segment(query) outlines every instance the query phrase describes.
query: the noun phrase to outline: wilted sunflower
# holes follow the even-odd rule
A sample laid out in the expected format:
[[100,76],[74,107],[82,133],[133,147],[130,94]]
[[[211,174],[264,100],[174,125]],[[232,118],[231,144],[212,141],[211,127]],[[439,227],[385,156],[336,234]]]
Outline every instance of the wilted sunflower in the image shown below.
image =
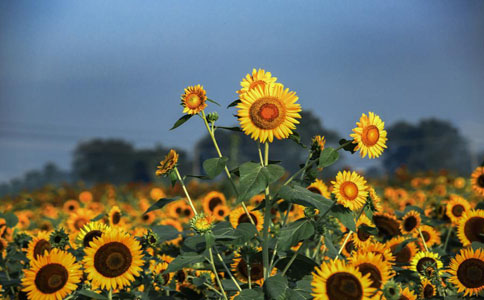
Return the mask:
[[206,102],[207,98],[206,93],[202,85],[198,85],[194,86],[190,86],[184,89],[184,93],[181,97],[181,103],[184,108],[183,113],[188,113],[186,114],[194,115],[199,113],[205,109],[207,105]]
[[437,292],[436,286],[429,280],[428,279],[424,278],[421,283],[420,298],[423,299],[433,299]]
[[44,231],[40,231],[37,235],[33,237],[33,239],[29,242],[26,256],[31,261],[38,258],[39,256],[44,255],[44,251],[49,251],[53,248],[52,247],[49,241],[50,239],[50,235],[49,233]]
[[78,209],[70,215],[67,221],[67,224],[69,228],[72,233],[76,233],[79,232],[82,227],[88,223],[89,223],[92,218],[95,217],[94,212],[88,209],[81,208],[79,209]]
[[360,150],[361,157],[365,157],[367,154],[369,158],[374,158],[379,157],[382,153],[384,148],[387,148],[386,144],[387,138],[387,133],[384,129],[384,123],[379,116],[373,113],[374,112],[369,112],[367,117],[366,113],[361,115],[360,122],[356,122],[357,127],[353,129],[354,133],[349,135],[354,139],[354,143],[358,143],[354,150]]
[[430,278],[430,277],[440,273],[439,270],[443,268],[443,263],[442,263],[438,254],[433,252],[424,251],[420,251],[415,255],[411,261],[410,266],[410,270],[417,272],[421,278]]
[[371,252],[365,253],[358,253],[355,255],[350,257],[349,260],[350,264],[357,268],[363,276],[370,274],[369,278],[372,282],[371,287],[377,289],[382,289],[386,283],[392,276],[392,269],[390,263],[382,260],[382,256],[376,254]]
[[88,279],[92,281],[92,286],[96,288],[108,289],[121,289],[129,284],[133,281],[135,276],[139,276],[143,264],[141,246],[138,241],[124,231],[117,229],[112,229],[103,234],[101,238],[95,239],[90,243],[91,247],[85,248],[85,255],[84,259],[85,269]]
[[484,197],[484,168],[482,165],[481,167],[477,167],[474,171],[471,176],[471,182],[472,188],[476,194]]
[[108,214],[109,221],[109,225],[112,226],[116,226],[120,224],[121,222],[121,217],[122,217],[120,208],[116,205],[112,207]]
[[299,99],[294,92],[290,92],[289,89],[284,89],[283,85],[268,84],[263,88],[259,86],[241,95],[241,101],[237,106],[239,109],[237,114],[242,129],[246,135],[250,135],[252,139],[257,140],[261,143],[268,141],[273,142],[274,138],[279,139],[285,139],[291,134],[299,122],[297,119],[301,118],[299,113],[301,109],[300,105],[295,103]]
[[323,264],[313,272],[313,278],[311,284],[313,288],[312,291],[312,295],[315,300],[370,300],[375,291],[375,289],[371,287],[372,283],[370,279],[370,275],[363,276],[354,266],[348,265],[342,260],[333,260],[328,262],[323,262]]
[[471,205],[470,204],[467,200],[460,196],[456,195],[451,195],[450,200],[447,202],[446,207],[446,215],[449,217],[453,224],[458,224],[460,220],[465,212],[471,209]]
[[317,179],[307,187],[308,190],[312,192],[316,193],[324,197],[325,198],[330,199],[331,196],[328,188],[325,183],[321,180],[319,179]]
[[466,247],[472,244],[472,242],[479,242],[484,243],[484,210],[478,209],[476,210],[470,210],[464,213],[460,221],[458,226],[457,235],[461,243]]
[[333,187],[333,191],[339,203],[352,210],[357,210],[363,207],[366,201],[368,194],[367,188],[366,181],[363,177],[355,172],[343,171],[344,172],[339,171],[336,177],[336,181],[332,181]]
[[159,163],[161,164],[157,166],[156,175],[159,176],[163,176],[168,174],[171,170],[175,168],[178,161],[179,156],[176,152],[175,150],[171,149],[164,159],[164,160]]
[[471,248],[466,249],[461,249],[459,253],[451,260],[448,272],[452,275],[449,280],[452,283],[457,287],[459,293],[464,292],[464,296],[471,295],[478,295],[484,288],[484,251],[481,249],[474,250]]
[[202,200],[202,204],[204,212],[208,214],[212,214],[217,206],[226,204],[226,200],[225,195],[217,191],[212,191],[205,195]]
[[409,234],[418,229],[421,223],[421,218],[420,214],[416,211],[415,210],[411,210],[405,214],[400,224],[400,230],[401,230],[403,234]]
[[238,91],[236,92],[240,95],[243,94],[257,87],[265,88],[266,84],[271,84],[276,82],[277,78],[272,76],[271,72],[266,72],[266,71],[262,69],[256,70],[255,67],[252,71],[252,74],[247,74],[245,78],[243,78],[240,84],[241,84],[242,88]]
[[73,255],[67,252],[57,249],[53,249],[52,251],[43,256],[39,256],[37,259],[30,261],[30,269],[24,270],[24,278],[22,279],[23,291],[28,293],[28,298],[33,299],[54,300],[63,299],[73,291],[77,289],[77,285],[80,281],[82,276],[82,272]]
[[82,227],[76,238],[77,243],[82,246],[85,247],[89,247],[90,242],[97,238],[101,237],[103,233],[107,231],[109,227],[106,225],[100,222],[91,222]]
[[[230,222],[233,227],[236,228],[242,223],[250,223],[250,219],[249,218],[242,207],[238,207],[238,208],[230,212],[229,219]],[[253,220],[258,231],[262,230],[263,224],[263,217],[260,211],[253,211],[251,210],[255,207],[251,206],[247,206],[247,209],[252,219]]]

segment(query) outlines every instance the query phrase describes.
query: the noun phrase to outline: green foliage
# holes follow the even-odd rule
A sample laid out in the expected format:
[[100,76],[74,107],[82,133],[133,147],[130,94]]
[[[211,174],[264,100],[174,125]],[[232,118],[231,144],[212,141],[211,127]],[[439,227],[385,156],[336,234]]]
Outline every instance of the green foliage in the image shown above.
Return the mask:
[[262,166],[258,163],[248,162],[241,165],[239,169],[240,171],[240,178],[239,191],[240,193],[238,201],[245,201],[249,199],[253,196],[258,194],[265,190],[265,188],[276,181],[284,175],[284,168],[280,166],[271,164],[267,166]]
[[180,197],[176,197],[172,198],[162,198],[160,199],[148,208],[144,213],[145,214],[146,214],[153,211],[161,209],[166,205],[172,202],[176,201],[180,199]]
[[277,275],[270,277],[264,282],[264,286],[263,287],[266,295],[269,299],[276,300],[282,300],[287,299],[286,296],[286,289],[288,289],[288,283],[287,279],[280,274],[277,274]]
[[284,251],[295,245],[300,241],[310,238],[314,233],[314,225],[310,221],[305,219],[300,220],[296,221],[285,226],[281,229],[280,234],[278,238],[278,249]]
[[330,214],[338,219],[345,227],[354,232],[356,232],[356,228],[355,217],[352,211],[349,209],[340,204],[335,204],[331,209],[331,210]]
[[151,226],[152,231],[158,236],[160,242],[165,242],[163,241],[171,240],[177,237],[179,233],[174,227],[166,225],[155,225]]
[[308,207],[319,209],[320,213],[323,214],[333,205],[333,201],[329,200],[318,194],[310,191],[298,185],[285,185],[278,191],[277,196],[291,203],[293,203]]
[[235,300],[264,300],[264,294],[262,290],[263,289],[257,288],[253,289],[248,289],[242,290],[238,296],[233,299]]
[[187,267],[192,266],[196,263],[198,263],[204,261],[204,257],[201,255],[197,253],[191,252],[186,252],[181,255],[177,256],[168,266],[168,267],[164,272],[164,274],[169,274],[167,273],[175,272]]
[[220,174],[224,169],[227,163],[228,159],[227,157],[220,157],[222,158],[216,157],[218,158],[213,158],[205,160],[203,163],[203,168],[210,179],[214,178]]
[[18,217],[12,212],[8,212],[4,213],[0,213],[0,218],[6,219],[5,220],[5,225],[10,228],[12,228],[16,226],[18,222]]
[[182,125],[194,116],[195,115],[188,114],[186,114],[184,115],[178,119],[170,130],[176,129],[177,128]]
[[330,147],[325,147],[325,148],[321,153],[320,157],[319,158],[319,162],[318,166],[321,168],[327,167],[333,164],[338,160],[339,156],[339,154],[334,148]]

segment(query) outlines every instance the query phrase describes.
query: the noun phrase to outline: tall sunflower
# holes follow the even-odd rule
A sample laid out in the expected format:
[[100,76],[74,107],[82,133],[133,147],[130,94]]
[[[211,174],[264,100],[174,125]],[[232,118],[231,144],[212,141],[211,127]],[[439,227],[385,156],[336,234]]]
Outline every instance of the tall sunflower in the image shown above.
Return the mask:
[[372,283],[369,274],[363,276],[359,270],[355,267],[347,264],[343,261],[339,260],[333,260],[328,262],[323,262],[323,264],[313,272],[313,278],[311,284],[313,288],[312,291],[315,300],[370,300],[375,291],[375,289],[371,287]]
[[449,281],[457,287],[459,293],[464,292],[464,296],[471,295],[478,295],[484,288],[484,251],[481,249],[474,250],[471,248],[466,249],[461,249],[459,253],[451,260],[448,271],[451,275]]
[[89,247],[90,242],[97,238],[101,237],[103,233],[107,231],[109,227],[106,225],[100,222],[91,222],[82,227],[76,238],[76,242],[80,245],[84,247]]
[[339,171],[336,177],[336,181],[332,181],[333,187],[333,193],[335,194],[337,201],[346,207],[352,210],[357,210],[361,208],[365,204],[368,194],[367,187],[367,183],[365,179],[360,175],[355,172],[343,171],[344,172]]
[[417,272],[421,278],[428,278],[436,274],[440,274],[439,270],[443,268],[443,263],[442,263],[438,254],[433,252],[424,251],[420,251],[415,255],[411,261],[410,266],[410,270]]
[[458,224],[460,220],[465,212],[471,209],[471,205],[470,204],[467,200],[460,196],[456,195],[451,195],[450,200],[447,202],[446,207],[446,215],[449,217],[453,224]]
[[186,114],[194,115],[199,113],[205,109],[207,105],[206,101],[207,99],[206,92],[200,84],[195,86],[190,86],[184,89],[184,93],[181,97],[181,103],[184,108],[183,113],[188,113]]
[[85,248],[85,254],[84,261],[87,278],[92,281],[92,287],[106,289],[121,289],[129,284],[133,281],[135,276],[139,276],[143,264],[141,246],[137,240],[124,231],[117,229],[113,229],[108,231],[99,238],[92,241],[89,248]]
[[165,176],[169,174],[169,172],[175,168],[178,161],[179,157],[178,153],[174,150],[172,148],[166,156],[165,156],[164,160],[160,161],[160,163],[157,167],[156,173],[155,171],[156,176]]
[[484,243],[484,210],[479,209],[475,210],[470,210],[464,213],[459,223],[457,231],[457,235],[461,243],[466,247],[472,244],[473,241]]
[[384,123],[379,116],[373,113],[374,112],[369,112],[367,117],[366,113],[361,115],[360,122],[356,122],[357,127],[353,129],[354,133],[350,135],[354,140],[357,145],[354,150],[360,150],[361,157],[365,157],[367,154],[370,159],[378,157],[382,154],[384,148],[387,148],[386,144],[387,138],[387,133],[384,129]]
[[52,247],[49,240],[50,240],[50,235],[48,232],[44,231],[40,231],[37,235],[33,237],[33,239],[29,242],[26,255],[29,260],[34,260],[43,255],[45,251],[49,251],[53,248]]
[[[230,222],[233,227],[236,228],[242,223],[250,223],[250,220],[242,206],[238,208],[230,212],[229,219]],[[254,222],[256,227],[258,231],[262,230],[263,224],[263,217],[260,211],[253,211],[251,210],[255,207],[251,206],[247,206],[247,210],[248,210],[251,217]]]
[[266,72],[265,70],[261,69],[256,70],[254,67],[251,74],[247,74],[245,78],[242,79],[241,84],[242,88],[236,92],[240,95],[241,95],[257,87],[262,87],[263,89],[266,85],[275,83],[277,79],[276,77],[272,77],[272,76],[271,72]]
[[33,299],[54,300],[63,299],[73,291],[77,289],[77,284],[81,281],[82,273],[80,269],[80,265],[75,262],[75,257],[70,253],[57,249],[53,249],[52,251],[30,262],[30,269],[24,270],[24,277],[22,281],[23,288],[22,291],[27,292],[29,299]]
[[[426,244],[429,248],[441,242],[440,233],[432,227],[428,225],[421,225],[420,228],[421,232]],[[420,243],[420,236],[418,231],[413,232],[413,237],[417,238],[419,243]],[[424,248],[423,243],[420,248]]]
[[364,248],[373,241],[372,237],[368,232],[364,230],[363,226],[373,227],[374,225],[371,221],[366,215],[362,214],[358,220],[356,224],[357,231],[353,238],[355,245],[359,248]]
[[370,253],[370,252],[381,256],[382,261],[387,262],[391,264],[393,264],[395,260],[395,258],[392,253],[391,249],[384,244],[379,242],[374,242],[367,244],[365,247],[358,250],[358,253]]
[[474,171],[471,176],[471,185],[473,190],[476,194],[481,196],[484,197],[484,166],[480,166],[482,167],[477,167]]
[[268,84],[263,87],[259,86],[250,90],[246,93],[240,95],[241,101],[237,106],[239,109],[237,115],[243,131],[253,139],[262,143],[266,141],[273,142],[274,138],[279,139],[285,139],[291,134],[299,122],[297,119],[301,118],[299,113],[301,109],[300,105],[295,103],[298,99],[295,93],[285,89],[282,85],[274,84]]

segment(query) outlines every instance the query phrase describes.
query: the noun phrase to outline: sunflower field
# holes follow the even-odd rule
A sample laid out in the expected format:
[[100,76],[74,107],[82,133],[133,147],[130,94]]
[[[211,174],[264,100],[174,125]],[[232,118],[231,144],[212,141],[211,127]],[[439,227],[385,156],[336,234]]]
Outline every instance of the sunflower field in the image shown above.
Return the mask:
[[[255,69],[242,80],[237,100],[226,107],[234,111],[239,127],[218,126],[218,112],[206,112],[209,106],[221,106],[209,98],[201,85],[187,87],[181,97],[182,115],[171,129],[181,126],[205,126],[218,155],[203,162],[204,176],[182,175],[177,167],[179,156],[173,149],[160,161],[155,175],[168,178],[167,184],[134,184],[119,186],[103,184],[88,187],[83,185],[48,186],[39,190],[0,200],[0,294],[3,299],[255,299],[405,300],[424,299],[478,299],[484,295],[484,166],[477,166],[467,178],[441,174],[399,174],[398,180],[366,180],[364,174],[349,170],[340,170],[332,180],[324,179],[325,168],[335,164],[344,150],[365,159],[376,159],[387,149],[387,135],[382,118],[374,112],[363,113],[351,133],[334,148],[326,145],[325,136],[314,136],[311,145],[302,145],[297,130],[302,108],[295,92],[287,88],[268,72]],[[249,161],[229,169],[227,153],[222,153],[217,142],[217,130],[232,130],[250,136],[259,154],[259,161]],[[307,159],[297,172],[290,174],[276,161],[271,161],[270,146],[275,139],[297,144],[307,151]]]

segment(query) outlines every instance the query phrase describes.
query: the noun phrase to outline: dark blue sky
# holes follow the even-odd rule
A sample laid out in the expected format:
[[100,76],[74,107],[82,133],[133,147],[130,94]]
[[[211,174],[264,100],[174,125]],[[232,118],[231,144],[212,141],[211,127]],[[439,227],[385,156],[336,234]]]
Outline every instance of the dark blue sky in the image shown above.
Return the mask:
[[[414,122],[422,118],[436,117],[451,121],[471,140],[473,149],[484,149],[484,1],[192,1],[1,1],[0,6],[0,182],[21,175],[27,170],[40,167],[49,159],[64,168],[70,167],[71,152],[78,141],[96,137],[120,137],[133,142],[138,147],[153,147],[157,142],[190,149],[204,132],[200,123],[189,124],[174,132],[167,130],[181,114],[179,98],[185,86],[201,83],[206,87],[209,97],[225,104],[235,99],[241,78],[254,67],[270,70],[283,84],[298,93],[303,109],[312,111],[321,118],[325,126],[347,137],[362,112],[376,111],[388,125],[402,119]],[[231,126],[235,121],[230,112],[211,105],[209,111],[216,109],[223,115],[221,122]]]

